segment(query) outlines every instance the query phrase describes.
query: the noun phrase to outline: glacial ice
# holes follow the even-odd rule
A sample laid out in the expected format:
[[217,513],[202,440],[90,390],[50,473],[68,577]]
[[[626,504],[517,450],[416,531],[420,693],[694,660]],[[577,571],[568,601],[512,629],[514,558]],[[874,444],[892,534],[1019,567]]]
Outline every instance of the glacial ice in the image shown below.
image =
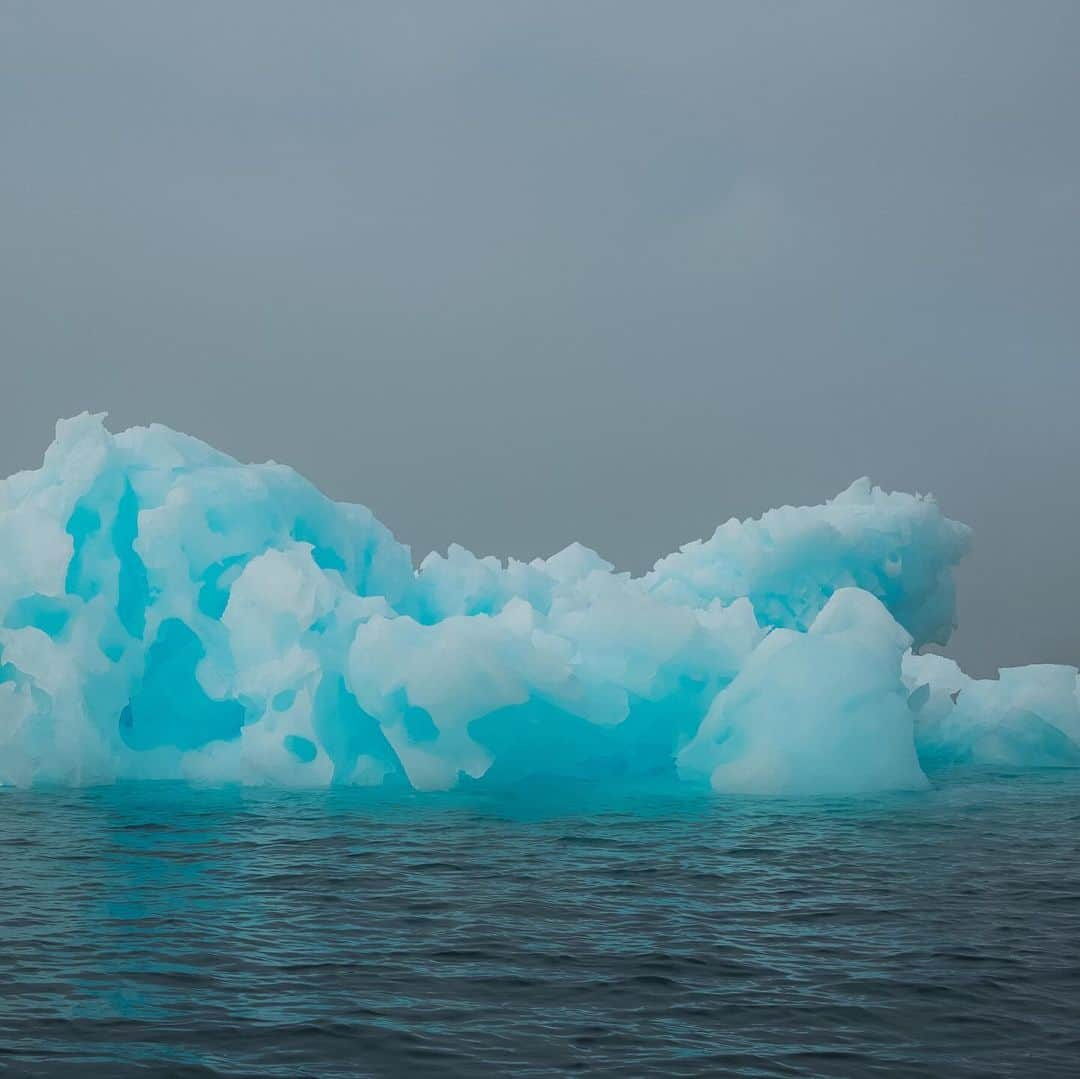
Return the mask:
[[946,643],[955,621],[952,569],[969,547],[969,529],[944,517],[932,498],[882,491],[861,479],[824,506],[776,509],[753,521],[727,521],[708,540],[690,543],[635,579],[579,544],[530,563],[476,556],[457,545],[414,566],[409,551],[363,506],[333,503],[287,466],[242,464],[187,436],[156,425],[111,435],[98,415],[59,422],[41,469],[0,481],[0,784],[84,784],[143,778],[306,786],[345,784],[422,790],[523,785],[534,779],[669,781],[730,793],[810,795],[921,788],[941,768],[976,765],[1013,768],[1080,764],[1080,687],[1074,667],[1040,666],[1003,670],[997,680],[977,681],[922,646]]

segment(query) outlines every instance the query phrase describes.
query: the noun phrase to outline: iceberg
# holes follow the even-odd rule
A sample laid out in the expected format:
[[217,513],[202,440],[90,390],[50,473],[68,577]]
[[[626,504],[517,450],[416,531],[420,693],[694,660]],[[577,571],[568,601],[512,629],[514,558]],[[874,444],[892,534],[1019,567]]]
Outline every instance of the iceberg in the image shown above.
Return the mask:
[[305,786],[341,784],[408,790],[520,787],[538,779],[677,783],[732,794],[815,795],[923,788],[937,769],[979,765],[1014,768],[1080,764],[1080,700],[1075,667],[1041,666],[1004,670],[996,681],[977,681],[923,646],[945,644],[955,624],[954,568],[971,544],[968,527],[945,517],[932,497],[882,491],[863,478],[824,505],[775,509],[754,520],[728,522],[634,578],[579,544],[531,563],[477,556],[456,545],[415,565],[410,552],[366,507],[333,502],[291,469],[278,464],[244,465],[190,437],[157,425],[111,434],[99,415],[61,421],[41,468],[0,481],[0,785],[85,785],[137,779]]

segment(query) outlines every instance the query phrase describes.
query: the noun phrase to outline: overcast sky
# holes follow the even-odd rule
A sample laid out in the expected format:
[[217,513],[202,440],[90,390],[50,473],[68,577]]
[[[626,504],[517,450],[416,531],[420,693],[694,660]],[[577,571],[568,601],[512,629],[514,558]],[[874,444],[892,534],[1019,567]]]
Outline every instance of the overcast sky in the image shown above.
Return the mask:
[[456,540],[479,552],[532,558],[578,539],[636,572],[730,516],[827,498],[864,473],[886,487],[935,492],[948,513],[975,526],[977,547],[961,574],[961,624],[952,653],[978,673],[1020,661],[1080,661],[1080,62],[1080,2],[846,2],[571,3],[151,2],[0,0],[0,475],[39,463],[58,415],[108,409],[113,428],[161,420],[244,459],[289,462],[334,496],[367,504],[419,555]]

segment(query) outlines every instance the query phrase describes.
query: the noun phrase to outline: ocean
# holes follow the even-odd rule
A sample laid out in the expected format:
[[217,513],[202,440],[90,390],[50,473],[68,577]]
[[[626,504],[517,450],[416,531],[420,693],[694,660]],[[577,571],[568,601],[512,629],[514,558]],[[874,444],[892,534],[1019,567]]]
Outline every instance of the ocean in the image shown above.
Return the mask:
[[147,783],[78,790],[0,790],[0,1068],[13,1075],[338,1076],[444,1075],[1073,1076],[1080,1073],[1080,771],[1062,769],[1020,773],[954,772],[935,777],[929,792],[852,799],[762,800],[554,785],[495,795],[378,795],[350,788],[305,792]]

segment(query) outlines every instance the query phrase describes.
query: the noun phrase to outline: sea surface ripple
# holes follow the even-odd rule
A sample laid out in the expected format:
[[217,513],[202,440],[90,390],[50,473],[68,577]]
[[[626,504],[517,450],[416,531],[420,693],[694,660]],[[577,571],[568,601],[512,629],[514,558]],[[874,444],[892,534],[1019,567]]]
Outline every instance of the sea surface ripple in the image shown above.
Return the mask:
[[557,788],[516,799],[426,795],[390,803],[345,789],[306,793],[148,784],[84,790],[0,792],[0,1067],[15,1075],[339,1076],[456,1075],[1034,1076],[1077,1075],[1080,1039],[1080,771],[1049,771],[1016,776],[972,775],[937,780],[931,792],[845,801],[783,802],[656,795],[648,798]]

